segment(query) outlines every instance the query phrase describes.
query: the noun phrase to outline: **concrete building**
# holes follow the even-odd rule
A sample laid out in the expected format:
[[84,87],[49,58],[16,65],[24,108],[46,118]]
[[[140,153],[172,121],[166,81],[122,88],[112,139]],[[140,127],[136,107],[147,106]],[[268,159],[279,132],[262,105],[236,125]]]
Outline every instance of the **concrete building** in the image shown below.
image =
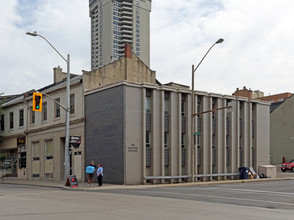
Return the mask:
[[[200,113],[213,109],[214,111],[192,117],[196,125],[196,130],[192,131],[191,91],[189,87],[175,83],[161,84],[156,80],[156,74],[126,46],[125,51],[125,56],[114,62],[92,71],[83,71],[83,75],[71,77],[71,105],[70,130],[70,136],[81,136],[82,141],[80,147],[71,151],[71,171],[81,180],[86,180],[85,167],[93,159],[104,166],[104,180],[109,183],[126,184],[136,184],[190,181],[206,181],[239,178],[239,166],[252,166],[257,172],[259,166],[269,164],[269,103],[246,98],[196,91],[194,96],[196,113]],[[32,111],[32,90],[26,94],[7,101],[3,106],[4,110],[3,121],[1,118],[0,135],[4,135],[4,141],[0,149],[0,153],[6,153],[11,164],[11,174],[20,178],[54,180],[63,180],[64,160],[65,112],[45,94],[43,101],[43,109],[41,113]],[[65,75],[59,67],[54,69],[54,84],[38,90],[65,104],[65,88],[66,84],[63,79]],[[217,111],[217,108],[232,106],[231,110],[225,109]]]
[[[66,82],[62,79],[67,75],[59,68],[54,68],[54,83],[39,90],[43,95],[42,106],[42,112],[38,112],[32,111],[32,94],[33,90],[7,100],[2,106],[4,113],[1,117],[0,135],[3,136],[3,142],[0,147],[0,153],[6,154],[6,174],[20,178],[48,180],[54,180],[56,181],[64,179],[64,162],[65,128],[65,112],[54,100],[65,106],[66,98]],[[84,110],[83,95],[82,76],[72,76],[71,82],[70,105],[70,136],[80,136],[82,141],[80,147],[76,149],[71,148],[70,165],[71,173],[75,173],[78,179],[84,179]]]
[[243,89],[241,89],[237,88],[236,90],[232,95],[239,97],[246,97],[250,99],[258,99],[264,101],[268,101],[271,103],[275,103],[282,102],[287,98],[293,95],[291,94],[293,93],[287,93],[289,92],[277,94],[266,96],[264,96],[264,92],[257,90],[252,91],[251,89],[247,89],[244,85]]
[[294,96],[292,95],[284,100],[283,102],[275,103],[271,104],[270,125],[270,146],[271,164],[277,165],[281,165],[284,156],[286,161],[289,161],[290,159],[294,159],[294,153],[293,149],[294,143],[294,119],[293,115],[294,103]]
[[91,69],[93,70],[117,60],[123,56],[125,44],[130,44],[135,54],[148,66],[150,66],[150,22],[151,0],[89,0],[89,7],[91,22]]
[[254,90],[253,92],[250,88],[248,90],[245,85],[242,89],[237,88],[235,92],[232,94],[233,96],[242,97],[246,97],[250,99],[256,99],[262,97],[264,97],[264,93],[258,90]]
[[285,101],[285,99],[286,99],[292,96],[292,93],[289,93],[288,92],[284,93],[277,94],[261,97],[259,97],[259,99],[264,101],[268,101],[272,103],[277,103]]
[[[123,81],[89,91],[85,93],[85,112],[86,116],[85,126],[86,150],[85,159],[88,163],[93,157],[103,164],[105,173],[104,178],[106,182],[121,184],[143,184],[147,182],[159,183],[166,182],[192,181],[193,174],[195,181],[206,181],[215,179],[239,178],[239,166],[252,166],[257,172],[260,165],[269,164],[269,103],[252,99],[196,91],[195,98],[197,113],[230,105],[233,106],[231,111],[226,110],[216,111],[194,117],[197,135],[193,137],[191,118],[191,91],[188,87],[160,85],[153,83],[131,83],[127,81]],[[195,139],[194,152],[191,142]]]
[[[2,105],[3,109],[3,113],[0,117],[0,136],[3,136],[3,142],[0,147],[0,153],[4,153],[7,157],[5,163],[7,164],[6,175],[21,178],[59,181],[64,178],[65,113],[65,112],[53,99],[65,106],[66,98],[66,74],[59,68],[54,68],[54,83],[38,90],[39,92],[43,93],[43,107],[42,112],[38,112],[32,111],[32,96],[33,90],[20,95],[15,95],[7,98],[6,102]],[[155,71],[150,70],[136,55],[132,54],[130,46],[125,46],[125,57],[118,60],[110,64],[93,71],[83,71],[83,75],[71,75],[70,110],[70,136],[77,136],[81,137],[81,143],[79,148],[75,148],[71,147],[70,163],[71,173],[76,175],[79,180],[85,180],[85,167],[89,162],[85,164],[84,131],[84,120],[85,116],[84,107],[84,92],[86,91],[104,87],[115,82],[124,81],[143,83],[142,82],[156,83],[155,75]]]

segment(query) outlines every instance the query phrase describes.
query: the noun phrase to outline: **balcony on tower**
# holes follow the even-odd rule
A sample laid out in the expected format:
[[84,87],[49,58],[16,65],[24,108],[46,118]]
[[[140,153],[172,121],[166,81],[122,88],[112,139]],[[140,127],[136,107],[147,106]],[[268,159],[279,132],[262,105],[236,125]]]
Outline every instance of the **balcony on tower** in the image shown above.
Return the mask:
[[127,6],[122,6],[121,8],[121,12],[128,11],[128,12],[132,12],[133,10],[131,5],[131,7]]
[[132,11],[126,10],[128,11],[121,11],[121,16],[127,16],[132,17],[133,15]]
[[123,25],[127,24],[125,25],[132,25],[133,23],[134,22],[130,19],[122,19],[121,24]]

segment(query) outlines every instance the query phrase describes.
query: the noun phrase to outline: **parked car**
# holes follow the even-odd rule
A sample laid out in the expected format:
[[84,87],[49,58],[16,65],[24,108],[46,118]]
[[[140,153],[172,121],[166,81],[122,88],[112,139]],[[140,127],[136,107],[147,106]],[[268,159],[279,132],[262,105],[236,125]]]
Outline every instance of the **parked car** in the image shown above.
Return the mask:
[[290,171],[294,172],[294,159],[292,159],[288,162],[290,163],[283,163],[281,167],[282,172],[285,172],[287,170],[292,170]]

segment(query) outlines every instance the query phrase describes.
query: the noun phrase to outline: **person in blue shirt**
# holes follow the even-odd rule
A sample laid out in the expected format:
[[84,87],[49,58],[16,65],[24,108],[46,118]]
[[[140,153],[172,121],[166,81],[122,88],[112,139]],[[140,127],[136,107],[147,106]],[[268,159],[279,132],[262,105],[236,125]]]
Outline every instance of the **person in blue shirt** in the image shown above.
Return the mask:
[[97,174],[98,186],[101,187],[103,182],[103,168],[101,164],[98,164]]
[[93,186],[94,180],[94,174],[97,168],[96,167],[94,160],[93,159],[89,165],[90,166],[94,167],[94,172],[93,173],[89,173],[88,176],[88,185],[89,187],[91,183],[91,186]]

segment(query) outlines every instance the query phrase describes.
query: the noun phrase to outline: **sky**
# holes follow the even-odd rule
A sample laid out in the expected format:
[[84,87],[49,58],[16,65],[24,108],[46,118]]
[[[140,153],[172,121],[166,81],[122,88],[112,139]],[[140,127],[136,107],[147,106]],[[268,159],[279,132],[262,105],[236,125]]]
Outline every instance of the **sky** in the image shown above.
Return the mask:
[[[236,89],[245,86],[253,90],[260,90],[266,95],[288,92],[293,93],[294,74],[294,0],[248,0],[244,1],[228,0],[152,0],[152,10],[150,16],[151,69],[155,71],[157,79],[163,84],[173,82],[191,86],[192,63],[197,66],[207,51],[219,38],[223,38],[224,42],[214,46],[195,72],[195,90],[231,95]],[[53,82],[53,68],[59,66],[66,72],[66,63],[42,38],[25,35],[28,31],[37,33],[47,38],[65,58],[70,53],[70,73],[82,74],[82,70],[90,70],[90,24],[88,0],[0,0],[0,94],[8,95],[22,93],[32,89],[39,89]]]

